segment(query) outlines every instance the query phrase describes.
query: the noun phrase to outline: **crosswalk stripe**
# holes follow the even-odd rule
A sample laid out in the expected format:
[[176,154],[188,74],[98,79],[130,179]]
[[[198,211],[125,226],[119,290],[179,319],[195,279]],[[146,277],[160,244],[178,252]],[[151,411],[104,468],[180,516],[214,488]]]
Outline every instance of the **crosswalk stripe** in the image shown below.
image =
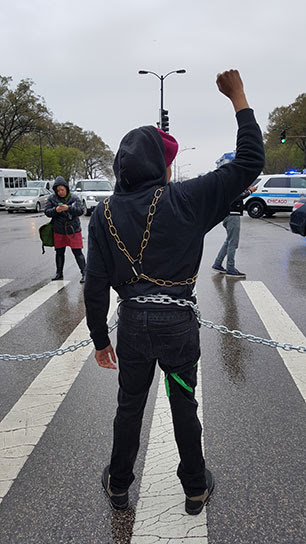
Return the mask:
[[[82,368],[93,348],[91,343],[87,347],[73,352],[69,352],[60,357],[53,357],[5,417],[0,423],[0,504],[36,445],[39,441],[53,417]],[[88,330],[85,317],[60,348],[64,348],[88,337]],[[108,316],[109,320],[114,312],[117,304],[115,291],[111,291],[110,307]]]
[[[246,281],[241,283],[245,290],[258,314],[271,338],[279,342],[287,342],[296,345],[306,345],[306,338],[283,308],[262,281]],[[278,351],[302,396],[306,400],[306,383],[305,356],[293,351],[285,351],[279,348]]]
[[[193,544],[207,544],[207,521],[205,507],[201,515],[193,516],[186,514],[184,509],[185,497],[181,484],[176,475],[176,469],[179,462],[179,458],[174,436],[169,400],[166,395],[163,374],[161,373],[156,402],[149,439],[143,474],[136,511],[136,515],[131,544],[167,544],[171,542],[181,542]],[[203,420],[201,379],[199,379],[196,394],[199,405],[198,410],[199,420]]]
[[69,284],[69,281],[61,280],[59,281],[51,282],[46,285],[34,293],[0,316],[0,337],[4,335],[36,309],[64,287]]
[[14,280],[12,279],[6,279],[0,278],[0,288],[4,286]]

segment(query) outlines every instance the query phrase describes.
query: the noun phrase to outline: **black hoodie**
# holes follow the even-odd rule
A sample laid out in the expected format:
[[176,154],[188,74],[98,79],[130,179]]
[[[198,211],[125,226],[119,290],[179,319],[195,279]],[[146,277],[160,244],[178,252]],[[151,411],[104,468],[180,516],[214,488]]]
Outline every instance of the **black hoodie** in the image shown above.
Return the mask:
[[[116,181],[115,190],[109,205],[113,222],[120,238],[133,258],[138,255],[150,205],[155,191],[160,187],[165,187],[153,218],[149,242],[143,253],[143,272],[152,278],[160,278],[164,280],[181,281],[194,276],[198,271],[202,255],[204,235],[229,214],[230,205],[258,176],[264,165],[264,151],[261,133],[251,109],[244,109],[237,113],[238,128],[236,156],[233,161],[208,174],[180,183],[167,183],[163,140],[154,126],[146,126],[131,131],[123,138],[114,162]],[[89,229],[87,271],[85,286],[85,298],[88,326],[96,349],[104,349],[109,343],[106,320],[109,306],[109,291],[111,285],[123,300],[135,296],[162,293],[177,298],[191,299],[194,285],[186,285],[171,287],[162,287],[142,279],[132,285],[125,283],[135,275],[128,260],[109,231],[109,226],[104,215],[104,203],[99,203],[90,221]],[[137,302],[128,304],[140,307]]]
[[[82,205],[80,200],[76,195],[71,195],[67,201],[57,195],[56,188],[60,185],[66,187],[68,196],[69,192],[69,185],[63,177],[58,176],[53,185],[54,195],[49,196],[45,209],[45,215],[52,218],[53,231],[60,234],[73,234],[81,231],[81,226],[79,218],[83,213]],[[56,208],[61,203],[68,204],[68,210],[63,212],[57,212]]]

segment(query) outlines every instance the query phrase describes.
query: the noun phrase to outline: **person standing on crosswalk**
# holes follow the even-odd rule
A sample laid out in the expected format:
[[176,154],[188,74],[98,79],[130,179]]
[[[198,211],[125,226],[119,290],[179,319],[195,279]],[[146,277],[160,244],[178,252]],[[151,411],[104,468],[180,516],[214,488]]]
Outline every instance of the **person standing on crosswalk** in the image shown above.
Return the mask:
[[80,199],[76,196],[71,194],[69,190],[69,185],[62,176],[58,176],[55,180],[53,187],[54,194],[49,196],[45,209],[46,216],[51,217],[52,221],[54,240],[54,244],[56,255],[56,273],[52,280],[62,280],[65,258],[65,251],[67,246],[71,248],[81,273],[80,283],[85,283],[85,271],[86,263],[84,255],[82,251],[83,245],[81,230],[81,225],[79,217],[83,214],[83,211]]
[[[228,277],[239,279],[244,279],[247,275],[244,273],[239,271],[235,266],[235,254],[239,244],[240,228],[240,218],[243,214],[243,200],[256,191],[256,187],[250,187],[242,193],[231,205],[229,214],[223,221],[223,225],[226,230],[227,236],[212,266],[213,270],[224,274]],[[226,270],[222,265],[223,261],[227,256],[227,261]]]
[[[214,484],[212,475],[205,465],[201,439],[202,427],[197,415],[195,392],[197,380],[197,363],[200,355],[199,326],[193,310],[187,305],[177,306],[175,300],[182,299],[196,303],[194,288],[202,256],[204,235],[229,214],[230,205],[258,176],[264,165],[264,151],[261,131],[247,102],[239,72],[232,69],[217,76],[218,89],[231,100],[237,116],[238,128],[236,157],[233,161],[206,175],[179,183],[170,183],[172,163],[178,151],[178,144],[172,136],[152,126],[145,126],[131,131],[122,140],[114,162],[116,181],[114,195],[97,206],[89,226],[87,270],[85,285],[85,299],[88,327],[96,349],[95,357],[99,367],[117,369],[116,357],[108,335],[107,319],[111,285],[121,298],[117,336],[117,353],[119,361],[119,383],[118,406],[114,424],[113,445],[110,464],[105,467],[102,476],[102,484],[113,507],[121,511],[128,507],[128,490],[134,479],[133,469],[138,451],[143,414],[157,362],[165,374],[166,391],[169,397],[175,436],[180,457],[177,473],[185,494],[185,511],[192,515],[200,513],[212,492]],[[161,295],[170,296],[174,303],[163,304]]]

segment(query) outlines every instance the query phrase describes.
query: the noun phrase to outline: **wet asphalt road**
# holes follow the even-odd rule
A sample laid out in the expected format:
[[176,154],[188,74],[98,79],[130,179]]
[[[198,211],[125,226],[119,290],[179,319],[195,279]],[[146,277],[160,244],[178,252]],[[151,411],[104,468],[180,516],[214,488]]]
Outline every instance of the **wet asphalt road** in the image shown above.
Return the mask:
[[[305,543],[305,458],[306,442],[304,401],[277,351],[248,343],[201,328],[204,429],[206,460],[216,479],[216,489],[207,510],[209,544],[300,544]],[[129,543],[154,406],[158,375],[151,391],[144,420],[142,442],[136,466],[137,478],[131,489],[131,507],[124,515],[111,512],[100,487],[99,474],[110,453],[113,415],[116,407],[117,373],[99,369],[91,354],[56,414],[0,506],[0,544],[58,544]],[[305,294],[306,290],[306,240],[289,232],[287,213],[270,219],[254,220],[243,216],[240,246],[237,255],[237,267],[247,273],[247,280],[258,280],[263,282],[302,332],[306,334]],[[49,282],[54,270],[54,255],[51,248],[42,256],[36,228],[47,221],[43,215],[27,214],[10,215],[0,211],[1,262],[0,277],[15,280],[0,289],[0,315],[5,312]],[[85,315],[78,269],[71,253],[68,249],[64,276],[70,283],[0,339],[1,353],[18,353],[41,352],[59,347]],[[211,265],[226,233],[221,224],[206,237],[203,261],[197,286],[199,304],[204,318],[226,326],[266,337],[267,333],[240,282],[212,273]],[[4,418],[49,360],[42,362],[0,362],[0,420]],[[88,218],[82,217],[83,235],[86,239]],[[301,364],[306,368],[306,356],[301,354]]]

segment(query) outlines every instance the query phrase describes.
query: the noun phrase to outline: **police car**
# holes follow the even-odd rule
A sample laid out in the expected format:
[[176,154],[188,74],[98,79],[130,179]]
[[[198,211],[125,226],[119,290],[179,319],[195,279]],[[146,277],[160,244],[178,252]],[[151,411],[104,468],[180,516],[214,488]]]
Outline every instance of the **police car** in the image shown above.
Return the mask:
[[244,207],[251,218],[259,218],[263,216],[271,217],[276,212],[284,211],[288,212],[292,211],[294,203],[299,197],[306,196],[306,174],[297,173],[294,171],[289,171],[284,174],[260,175],[252,185],[258,189],[244,201]]

